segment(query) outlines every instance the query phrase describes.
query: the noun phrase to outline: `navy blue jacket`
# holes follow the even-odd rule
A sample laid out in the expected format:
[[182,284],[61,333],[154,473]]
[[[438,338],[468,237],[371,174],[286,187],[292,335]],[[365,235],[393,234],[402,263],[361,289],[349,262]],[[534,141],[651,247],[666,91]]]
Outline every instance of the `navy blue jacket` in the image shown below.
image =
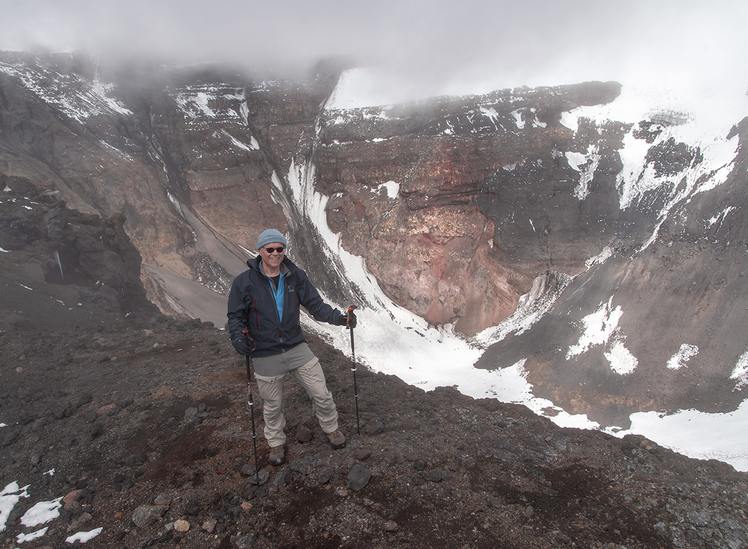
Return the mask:
[[242,332],[247,329],[250,339],[250,346],[254,347],[251,356],[256,357],[270,356],[284,352],[306,340],[300,325],[300,305],[304,306],[310,315],[318,321],[337,325],[342,313],[324,302],[304,272],[286,257],[281,265],[281,272],[278,291],[275,291],[272,281],[262,273],[260,266],[261,260],[259,256],[246,262],[249,269],[236,277],[233,281],[228,300],[228,326],[232,344],[246,335]]

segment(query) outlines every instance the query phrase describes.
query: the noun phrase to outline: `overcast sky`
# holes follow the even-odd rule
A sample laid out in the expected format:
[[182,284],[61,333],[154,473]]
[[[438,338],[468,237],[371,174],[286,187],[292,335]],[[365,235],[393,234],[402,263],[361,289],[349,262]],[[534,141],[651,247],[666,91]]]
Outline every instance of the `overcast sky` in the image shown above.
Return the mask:
[[182,63],[223,60],[259,66],[294,67],[326,54],[348,56],[362,64],[377,65],[399,76],[399,85],[416,87],[424,94],[480,92],[519,85],[549,85],[592,80],[617,80],[623,83],[653,79],[683,82],[731,80],[748,89],[748,0],[521,0],[507,1],[445,0],[387,0],[366,2],[355,0],[0,0],[0,49],[86,50],[96,54],[159,55]]

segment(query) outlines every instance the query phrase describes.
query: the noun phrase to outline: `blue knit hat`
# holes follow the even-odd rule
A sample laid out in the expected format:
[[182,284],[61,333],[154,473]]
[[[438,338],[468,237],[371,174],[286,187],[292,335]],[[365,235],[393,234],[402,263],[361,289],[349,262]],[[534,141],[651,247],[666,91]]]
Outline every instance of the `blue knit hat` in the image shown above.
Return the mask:
[[257,248],[258,250],[271,243],[280,243],[285,247],[289,246],[287,240],[278,230],[274,229],[267,229],[261,233],[258,239],[257,244]]

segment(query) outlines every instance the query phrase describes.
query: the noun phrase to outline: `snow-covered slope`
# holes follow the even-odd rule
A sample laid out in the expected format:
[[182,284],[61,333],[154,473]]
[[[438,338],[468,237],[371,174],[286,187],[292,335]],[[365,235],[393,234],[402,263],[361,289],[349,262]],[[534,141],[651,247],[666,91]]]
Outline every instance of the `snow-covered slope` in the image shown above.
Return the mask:
[[[525,357],[500,369],[486,370],[472,367],[489,345],[526,332],[555,305],[573,278],[565,275],[541,276],[510,318],[468,340],[454,335],[449,326],[433,327],[392,303],[381,291],[360,260],[343,250],[339,237],[327,228],[324,215],[326,198],[315,191],[307,173],[315,168],[308,164],[291,176],[298,191],[295,203],[301,207],[307,219],[325,237],[329,260],[340,257],[345,268],[341,276],[350,280],[360,289],[368,306],[358,314],[361,320],[356,333],[356,357],[371,368],[396,375],[410,383],[429,389],[448,384],[474,397],[495,397],[507,402],[519,402],[565,426],[600,427],[583,414],[567,413],[547,399],[535,395],[532,383],[528,383]],[[616,255],[639,259],[658,238],[663,224],[669,221],[677,226],[694,197],[722,186],[738,168],[744,174],[745,164],[737,165],[740,140],[735,127],[748,113],[748,103],[742,90],[719,90],[719,94],[698,94],[687,97],[666,89],[624,88],[619,98],[605,106],[583,107],[563,114],[562,123],[576,133],[582,123],[604,127],[610,120],[630,125],[619,150],[622,168],[615,178],[620,210],[636,209],[653,194],[659,195],[653,215],[655,229],[638,247],[622,254],[605,247],[587,261],[588,268],[596,267]],[[671,415],[660,411],[632,414],[629,429],[607,428],[616,434],[639,433],[694,457],[723,459],[741,470],[748,470],[747,406],[743,403],[734,412],[708,413],[685,409]],[[638,359],[626,346],[626,334],[619,321],[628,314],[630,304],[615,304],[615,292],[601,298],[599,308],[580,319],[578,339],[557,350],[564,362],[597,346],[614,373],[624,377],[637,369]],[[360,97],[357,92],[371,87],[357,85],[356,78],[367,78],[361,70],[346,74],[327,105],[342,117],[345,109],[384,103],[376,97]],[[595,147],[585,153],[567,153],[568,164],[579,173],[576,194],[580,201],[587,197],[586,187],[594,177],[600,155]],[[680,143],[692,151],[690,161],[667,170],[658,168],[651,151],[666,143]],[[698,347],[685,341],[663,366],[670,369],[687,368],[691,358],[699,353]],[[739,205],[729,205],[708,218],[690,222],[708,230],[729,221]],[[728,366],[734,390],[740,390],[746,382],[745,353]],[[338,348],[347,348],[346,335],[333,330],[325,330]]]

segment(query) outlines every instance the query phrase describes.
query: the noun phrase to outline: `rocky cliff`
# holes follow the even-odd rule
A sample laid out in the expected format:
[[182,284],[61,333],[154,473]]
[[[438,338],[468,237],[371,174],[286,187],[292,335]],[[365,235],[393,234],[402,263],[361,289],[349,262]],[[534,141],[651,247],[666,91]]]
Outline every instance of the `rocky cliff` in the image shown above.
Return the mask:
[[[332,234],[344,250],[363,260],[368,274],[389,299],[436,325],[451,327],[467,338],[482,333],[481,344],[490,345],[477,366],[495,368],[522,363],[538,393],[606,424],[626,425],[629,412],[694,407],[710,411],[733,410],[745,396],[739,366],[746,350],[739,327],[745,323],[745,123],[737,119],[730,134],[715,137],[733,150],[728,162],[716,166],[699,144],[682,141],[676,129],[689,121],[688,113],[655,110],[635,122],[578,114],[617,101],[621,85],[597,82],[549,88],[504,90],[482,96],[449,98],[363,109],[340,109],[329,103],[338,73],[318,66],[306,82],[268,81],[225,68],[101,67],[88,58],[65,54],[41,56],[5,53],[0,58],[0,176],[60,194],[70,207],[107,218],[117,215],[143,259],[141,273],[149,298],[165,312],[223,323],[224,294],[253,248],[257,233],[271,225],[291,235],[291,257],[308,271],[325,295],[337,303],[381,307],[347,279],[328,243]],[[541,320],[496,342],[486,331],[550,295],[549,308]],[[641,163],[632,171],[630,155],[641,150]],[[585,334],[596,330],[602,335],[585,342]]]

